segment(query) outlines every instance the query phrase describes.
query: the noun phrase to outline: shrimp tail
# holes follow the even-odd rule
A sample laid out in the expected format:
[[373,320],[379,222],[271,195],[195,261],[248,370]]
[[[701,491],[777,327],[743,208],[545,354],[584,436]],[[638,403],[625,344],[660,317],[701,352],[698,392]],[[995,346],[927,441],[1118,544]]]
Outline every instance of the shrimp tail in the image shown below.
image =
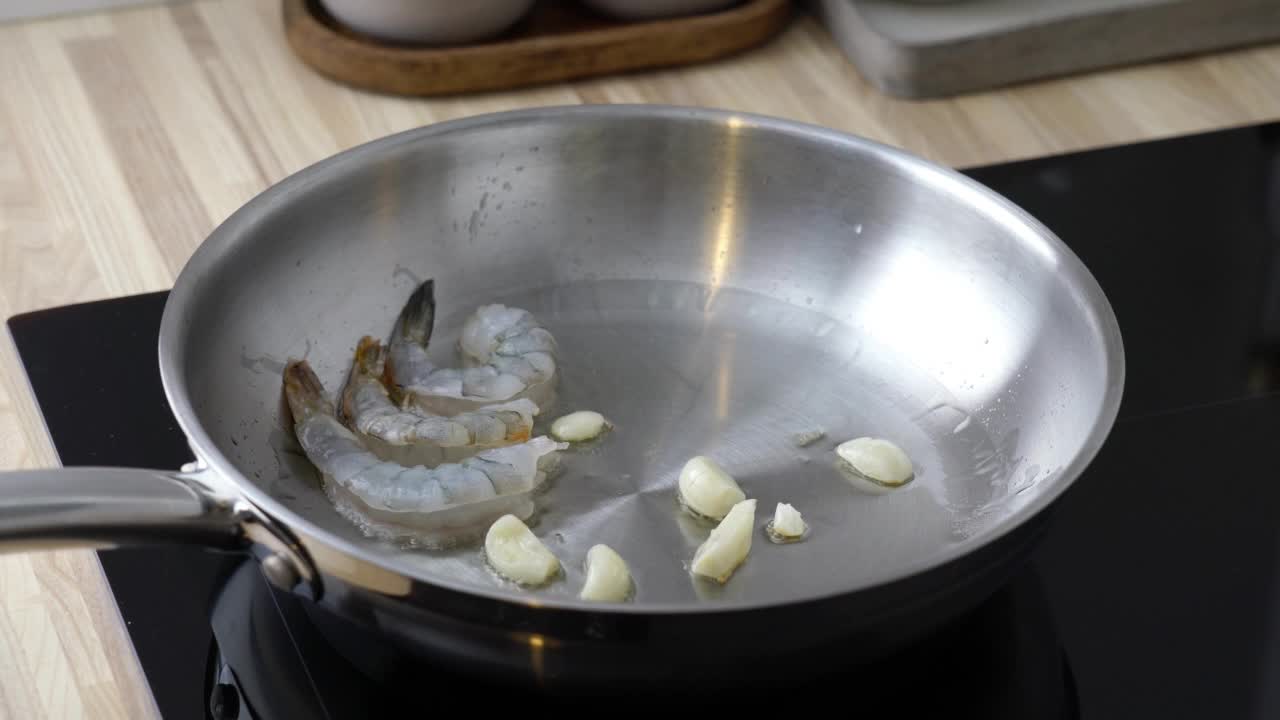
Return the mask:
[[410,296],[398,317],[394,326],[391,338],[392,343],[409,341],[426,348],[433,332],[436,303],[434,295],[434,279],[428,279],[421,284]]
[[408,347],[413,346],[424,354],[433,332],[436,303],[434,295],[434,279],[427,279],[411,294],[394,323],[390,339],[391,355],[384,364],[382,380],[398,401],[403,400],[400,383],[396,382],[397,372],[395,365],[404,358],[404,352],[411,352]]
[[355,353],[354,360],[341,394],[340,419],[349,426],[354,426],[356,411],[356,394],[360,381],[368,379],[377,380],[383,376],[386,356],[385,347],[375,338],[366,335],[359,340]]
[[301,423],[318,414],[332,415],[334,411],[333,405],[325,395],[325,388],[306,360],[290,360],[284,371],[284,391],[295,423]]
[[382,366],[385,359],[384,345],[372,336],[363,336],[357,346],[355,356],[355,366],[359,372],[369,377],[378,377],[382,371]]

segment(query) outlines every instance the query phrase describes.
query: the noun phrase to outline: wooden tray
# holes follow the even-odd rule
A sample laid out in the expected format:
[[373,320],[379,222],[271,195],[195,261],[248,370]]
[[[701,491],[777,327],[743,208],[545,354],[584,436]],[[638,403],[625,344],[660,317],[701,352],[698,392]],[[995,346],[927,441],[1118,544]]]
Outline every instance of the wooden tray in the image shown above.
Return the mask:
[[637,22],[622,22],[606,18],[570,1],[540,0],[521,23],[503,36],[483,43],[449,47],[430,47],[395,45],[369,38],[339,25],[315,0],[283,0],[284,26],[288,43],[299,57],[322,74],[346,84],[384,93],[425,96],[501,90],[624,72],[700,62],[732,54],[763,43],[785,27],[792,14],[791,0],[747,0],[732,9],[689,17]]
[[887,94],[915,99],[951,96],[1094,70],[1280,40],[1280,0],[967,0],[938,4],[910,3],[899,0],[810,0],[814,11],[864,77]]

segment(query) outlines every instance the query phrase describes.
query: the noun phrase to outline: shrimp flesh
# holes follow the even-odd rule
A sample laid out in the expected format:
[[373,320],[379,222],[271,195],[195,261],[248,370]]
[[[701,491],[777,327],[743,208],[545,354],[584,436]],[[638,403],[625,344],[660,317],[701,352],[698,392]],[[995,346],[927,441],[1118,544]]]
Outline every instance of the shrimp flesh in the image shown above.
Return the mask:
[[295,434],[304,453],[322,475],[325,487],[341,512],[371,535],[408,534],[430,545],[448,544],[459,531],[479,529],[506,513],[527,517],[535,510],[530,496],[556,467],[556,452],[569,446],[542,436],[523,443],[485,450],[462,461],[433,468],[404,465],[379,458],[337,418],[335,409],[318,377],[306,361],[290,360],[284,371],[284,390],[293,417]]
[[384,383],[385,346],[367,335],[358,344],[350,374],[342,393],[342,414],[350,429],[357,433],[369,448],[382,458],[405,464],[437,465],[443,462],[456,462],[484,448],[514,444],[528,440],[538,407],[527,399],[489,406],[450,417],[436,415],[412,406],[400,407],[392,400]]
[[452,415],[489,404],[525,398],[545,408],[553,399],[556,370],[556,344],[552,335],[526,310],[495,304],[480,306],[463,325],[460,342],[463,368],[441,368],[427,358],[427,347],[433,331],[435,309],[434,280],[427,280],[415,290],[402,310],[393,328],[386,374],[387,384],[419,407],[435,413]]

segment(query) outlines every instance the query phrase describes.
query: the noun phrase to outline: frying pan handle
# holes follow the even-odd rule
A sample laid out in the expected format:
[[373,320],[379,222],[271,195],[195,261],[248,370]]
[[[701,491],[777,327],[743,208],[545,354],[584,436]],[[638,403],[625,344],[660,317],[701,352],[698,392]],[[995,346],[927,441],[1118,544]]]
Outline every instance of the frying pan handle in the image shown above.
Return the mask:
[[107,549],[128,545],[183,543],[223,550],[251,551],[262,560],[264,573],[274,584],[292,590],[304,587],[318,598],[319,577],[301,545],[282,527],[245,500],[219,492],[206,469],[180,473],[140,469],[79,467],[0,473],[0,553],[39,551],[74,546]]
[[22,551],[74,544],[103,548],[146,543],[180,541],[226,549],[243,548],[244,538],[230,506],[186,476],[159,471],[112,468],[68,468],[63,469],[5,472],[0,478],[0,552]]

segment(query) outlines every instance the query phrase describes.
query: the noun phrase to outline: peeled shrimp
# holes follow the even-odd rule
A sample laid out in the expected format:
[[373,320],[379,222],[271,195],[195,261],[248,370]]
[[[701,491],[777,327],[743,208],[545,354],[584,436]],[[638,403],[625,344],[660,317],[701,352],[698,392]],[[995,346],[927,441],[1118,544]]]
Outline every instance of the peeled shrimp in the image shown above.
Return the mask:
[[528,495],[544,481],[555,462],[555,451],[569,447],[542,436],[523,443],[486,450],[459,463],[447,464],[432,468],[405,465],[380,459],[336,417],[334,405],[326,398],[324,388],[307,361],[290,361],[284,372],[285,393],[294,419],[296,436],[306,456],[321,473],[334,498],[355,506],[361,519],[428,531],[457,529],[487,523],[506,513],[527,517],[534,511]]
[[390,341],[387,382],[419,407],[434,413],[452,415],[493,403],[525,398],[545,407],[552,399],[556,366],[554,338],[528,311],[496,304],[480,306],[463,325],[460,342],[464,368],[444,368],[436,366],[427,356],[427,346],[433,331],[435,308],[433,280],[426,280],[411,296],[396,321]]
[[402,463],[434,465],[461,460],[482,449],[522,442],[529,439],[534,416],[539,408],[528,398],[491,406],[449,417],[436,415],[412,406],[401,408],[393,402],[383,381],[385,349],[376,339],[366,336],[359,341],[350,375],[342,394],[342,412],[348,426],[364,439],[367,446],[382,458]]

